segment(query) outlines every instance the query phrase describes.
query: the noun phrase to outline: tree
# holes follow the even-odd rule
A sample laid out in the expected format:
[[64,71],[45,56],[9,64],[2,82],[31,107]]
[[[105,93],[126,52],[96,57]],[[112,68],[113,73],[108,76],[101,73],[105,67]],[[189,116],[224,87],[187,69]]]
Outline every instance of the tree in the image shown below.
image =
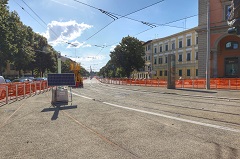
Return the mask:
[[46,38],[38,34],[35,34],[35,42],[34,46],[35,56],[35,67],[38,71],[38,74],[41,76],[43,76],[43,74],[46,70],[50,70],[51,72],[57,68],[53,66],[57,65],[56,64],[57,60],[57,51],[55,51],[49,44],[48,46],[47,40]]
[[14,36],[12,32],[11,33],[11,29],[13,25],[11,21],[10,14],[10,13],[7,6],[8,0],[1,0],[0,3],[0,75],[2,75],[3,71],[6,66],[7,62],[12,60],[13,55],[11,54],[15,51],[16,51],[15,45],[13,43]]
[[144,55],[144,48],[142,45],[141,41],[133,37],[128,36],[123,38],[120,44],[115,47],[114,51],[112,51],[110,55],[111,59],[110,61],[116,70],[118,68],[122,70],[119,72],[123,72],[127,74],[126,75],[128,78],[134,70],[138,70],[139,71],[144,65],[144,59],[142,58]]
[[31,34],[32,34],[30,29],[21,22],[19,17],[17,13],[16,12],[12,12],[10,15],[10,16],[12,20],[12,29],[11,31],[14,35],[13,45],[14,43],[16,47],[16,51],[13,54],[13,60],[16,70],[18,70],[21,77],[21,70],[25,71],[29,70],[30,63],[31,64],[34,60],[34,53],[33,48],[31,43],[33,38]]

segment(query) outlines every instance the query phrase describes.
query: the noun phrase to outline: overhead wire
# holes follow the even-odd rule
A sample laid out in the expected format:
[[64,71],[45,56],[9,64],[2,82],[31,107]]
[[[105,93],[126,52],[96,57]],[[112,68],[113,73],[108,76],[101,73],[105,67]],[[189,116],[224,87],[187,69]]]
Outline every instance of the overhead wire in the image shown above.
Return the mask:
[[[153,23],[147,22],[142,21],[127,17],[127,16],[137,12],[143,10],[147,8],[155,5],[159,3],[165,1],[163,0],[159,1],[150,5],[132,12],[127,14],[123,16],[115,13],[109,12],[103,10],[88,4],[82,2],[77,0],[72,0],[74,1],[82,4],[87,6],[98,10],[108,14],[108,16],[112,16],[114,20],[109,23],[98,31],[88,38],[86,39],[88,40],[100,32],[111,24],[116,20],[124,17],[125,18],[136,21],[140,22],[150,27],[152,27],[141,32],[134,35],[135,36],[141,34],[147,31],[157,27],[164,26],[180,28],[183,28],[181,27],[167,25],[178,21],[179,21],[188,19],[193,17],[202,15],[207,13],[198,14],[186,17],[169,22],[162,24]],[[39,15],[28,5],[27,4],[24,0],[22,0],[25,5],[27,5],[32,12],[46,25],[47,25]],[[14,0],[19,6],[21,8],[26,12],[36,21],[42,26],[44,26],[37,20],[28,12]],[[111,45],[100,46],[98,45],[93,45],[93,46],[100,47],[106,47]],[[218,9],[210,10],[210,12],[221,9],[223,8],[216,8]],[[69,44],[74,45],[71,43],[67,42],[65,43]],[[54,36],[57,36],[56,33],[55,34],[53,30],[52,32],[56,35]],[[218,22],[213,22],[216,23]],[[117,17],[118,16],[120,17]],[[157,25],[159,26],[156,26]]]
[[32,18],[40,25],[44,28],[46,27],[44,26],[34,17],[27,11],[26,11],[24,7],[22,7],[19,3],[14,0],[13,1],[23,10]]
[[[33,9],[23,0],[22,1],[34,14],[38,19],[40,19],[41,22],[47,26],[42,25],[35,17],[34,17],[27,11],[23,8],[25,7],[22,7],[19,3],[14,0],[15,3],[23,10],[31,17],[37,22],[44,28],[45,28],[45,30],[48,25]],[[74,44],[64,40],[61,36],[60,38],[63,40],[61,41],[67,44],[71,45],[75,47],[76,47],[78,46]],[[50,28],[48,29],[53,33],[56,38],[57,38],[59,37],[56,33],[55,31]],[[91,45],[94,46],[98,46],[96,45]]]
[[[109,23],[95,33],[86,39],[86,41],[90,39],[96,35],[111,24],[116,20],[121,19],[121,18],[126,17],[130,15],[138,12],[145,9],[155,5],[164,1],[166,0],[161,0],[159,1],[144,7],[137,10],[129,13],[125,15],[121,16],[123,15],[120,15],[106,11],[104,10],[93,6],[82,2],[78,0],[72,0],[74,1],[87,6],[95,9],[98,10],[107,15],[113,19],[115,19]],[[154,27],[155,25],[148,23],[143,23],[141,20],[141,23],[151,27]],[[118,15],[116,16],[115,16],[113,15]],[[119,16],[120,17],[116,17],[118,16]]]
[[[207,13],[203,13],[201,14],[197,14],[186,17],[179,19],[173,21],[167,22],[163,24],[150,23],[150,24],[154,24],[159,25],[155,27],[165,26],[171,27],[173,27],[167,24],[169,24],[183,20],[184,20],[198,16],[200,16],[205,14]],[[149,28],[136,34],[133,36],[136,36],[143,33],[148,31],[154,28]],[[208,12],[211,12],[216,11],[222,9],[222,7],[220,8],[213,9]],[[105,45],[108,47],[113,45],[119,42],[116,42],[110,45]],[[220,23],[223,21],[218,21],[220,22],[209,23],[212,24]],[[135,20],[130,18],[128,18],[130,17],[124,17],[128,19]],[[206,23],[202,24],[204,25],[208,24]],[[184,27],[180,27],[178,28],[182,28]]]

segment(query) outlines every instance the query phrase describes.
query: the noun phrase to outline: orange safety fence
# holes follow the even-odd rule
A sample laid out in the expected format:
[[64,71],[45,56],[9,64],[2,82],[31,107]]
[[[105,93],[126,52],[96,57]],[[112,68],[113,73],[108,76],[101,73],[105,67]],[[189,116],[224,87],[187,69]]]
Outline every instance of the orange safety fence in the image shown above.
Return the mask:
[[0,102],[5,99],[7,100],[16,99],[21,96],[24,97],[28,95],[40,93],[49,88],[47,82],[48,81],[36,81],[34,82],[18,82],[8,83],[0,84]]
[[[167,87],[167,80],[153,79],[140,79],[120,78],[116,78],[108,79],[110,78],[106,78],[102,79],[97,79],[104,83],[113,84],[127,85],[140,86],[163,87]],[[211,78],[210,81],[210,88],[213,89],[223,89],[240,90],[240,78]],[[186,88],[201,89],[205,89],[206,87],[206,79],[204,78],[202,79],[186,79],[176,80],[175,82],[176,88]]]

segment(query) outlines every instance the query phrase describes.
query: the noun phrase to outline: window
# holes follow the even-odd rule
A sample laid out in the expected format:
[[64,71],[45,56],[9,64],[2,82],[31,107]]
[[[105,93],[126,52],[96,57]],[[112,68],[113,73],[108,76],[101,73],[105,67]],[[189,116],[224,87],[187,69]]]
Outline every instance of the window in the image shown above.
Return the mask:
[[187,69],[187,76],[188,76],[192,75],[190,73],[190,69]]
[[195,60],[198,60],[198,52],[196,52],[195,56]]
[[156,55],[157,51],[157,48],[154,48],[154,52]]
[[157,64],[157,60],[158,59],[154,58],[154,64]]
[[162,57],[160,57],[159,60],[159,64],[162,64]]
[[181,62],[182,62],[182,54],[179,54],[178,57],[178,61]]
[[151,45],[148,45],[148,50],[150,50],[151,49]]
[[160,70],[160,76],[164,75],[163,74],[162,70],[161,72]]
[[230,41],[226,43],[225,48],[228,49],[238,49],[239,45],[238,46],[238,42],[234,41]]
[[160,52],[162,52],[162,44],[160,47]]
[[191,46],[191,37],[188,37],[187,40],[187,46]]
[[178,74],[179,72],[179,76],[182,76],[182,70],[179,70]]
[[165,44],[165,51],[168,51],[168,44]]
[[151,58],[149,55],[148,58],[149,62]]
[[198,43],[198,37],[196,37],[196,46]]
[[167,76],[167,70],[164,71],[164,76]]
[[187,53],[187,59],[185,60],[190,61],[191,61],[191,53]]
[[176,49],[175,48],[175,42],[173,40],[172,45],[172,50]]
[[145,61],[147,61],[147,55],[145,58]]
[[168,57],[166,55],[165,59],[165,63],[168,63]]
[[225,9],[224,13],[225,13],[224,17],[225,19],[223,20],[227,20],[229,15],[231,14],[228,12],[228,11],[230,7],[230,5],[225,5],[225,6],[224,10]]
[[180,39],[179,42],[179,48],[182,48],[182,39]]
[[198,76],[198,69],[196,69],[196,76]]

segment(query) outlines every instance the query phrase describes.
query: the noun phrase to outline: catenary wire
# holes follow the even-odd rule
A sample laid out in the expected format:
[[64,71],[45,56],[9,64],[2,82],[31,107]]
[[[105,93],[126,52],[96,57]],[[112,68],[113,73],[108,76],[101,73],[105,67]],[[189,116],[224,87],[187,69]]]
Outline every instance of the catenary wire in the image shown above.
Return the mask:
[[[111,24],[115,21],[115,20],[120,19],[127,16],[138,12],[145,9],[155,5],[164,1],[166,0],[162,0],[157,2],[156,2],[152,4],[139,9],[135,11],[129,13],[123,16],[119,15],[118,14],[119,18],[115,19],[106,25],[98,31],[92,35],[88,38],[87,37],[86,41],[90,39],[96,35]],[[93,8],[97,10],[103,11],[103,10],[88,4],[81,2],[77,0],[74,0],[74,1],[87,6]],[[114,15],[114,13],[109,12],[105,11],[108,13],[110,13],[110,15]]]
[[[160,26],[155,26],[157,27],[162,26],[176,27],[174,26],[170,26],[166,24],[168,24],[179,21],[186,19],[188,19],[192,17],[199,16],[207,13],[201,13],[203,14],[198,14],[183,18],[173,21],[162,24],[152,23],[147,23],[150,24],[155,24]],[[124,17],[128,19],[140,22],[144,22],[142,21],[140,21],[132,18],[126,17],[126,16],[134,13],[141,10],[146,9],[146,8],[157,4],[158,3],[165,1],[163,0],[161,1],[159,1],[151,5],[145,7],[134,12],[132,12],[128,14],[123,16],[119,15],[120,16],[120,17]],[[77,0],[73,0],[79,3],[83,4],[92,8],[99,10],[99,8],[97,8],[88,4],[81,2]],[[109,23],[108,24],[93,35],[87,39],[87,40],[91,38],[102,30],[104,29],[112,23],[115,21],[113,21]],[[135,36],[145,32],[154,28],[156,27],[154,27],[152,27],[148,29],[140,32],[140,33],[135,34]],[[30,15],[32,14],[30,14],[25,10],[18,4],[21,8],[29,14],[33,19],[37,21],[35,18]],[[210,12],[211,12],[222,9],[223,8],[216,8],[218,9],[210,10]],[[113,13],[109,12],[107,12],[112,14],[114,15],[118,15],[118,14]],[[37,15],[41,20],[42,21],[43,21],[38,15]],[[110,46],[112,45],[108,45],[104,47]],[[98,45],[94,45],[92,46],[96,46]],[[23,0],[22,1],[26,4]],[[35,13],[32,9],[31,10]],[[39,22],[38,23],[42,26]],[[46,24],[45,21],[44,24]],[[14,1],[17,3],[15,0]],[[28,5],[27,6],[30,8]],[[213,22],[216,23],[218,22]],[[213,24],[212,22],[211,24]],[[180,28],[179,26],[178,28]]]

